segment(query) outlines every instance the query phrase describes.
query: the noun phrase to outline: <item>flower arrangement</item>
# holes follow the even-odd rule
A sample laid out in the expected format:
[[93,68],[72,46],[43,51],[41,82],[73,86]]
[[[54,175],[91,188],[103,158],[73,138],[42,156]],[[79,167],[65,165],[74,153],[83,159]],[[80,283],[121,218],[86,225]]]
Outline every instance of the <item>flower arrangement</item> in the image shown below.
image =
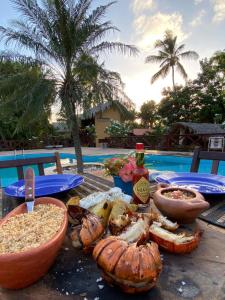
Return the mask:
[[124,182],[131,182],[133,178],[133,171],[134,171],[136,167],[136,163],[135,158],[130,155],[129,156],[119,157],[114,157],[110,159],[107,159],[104,163],[104,165],[107,175],[115,176],[119,176]]

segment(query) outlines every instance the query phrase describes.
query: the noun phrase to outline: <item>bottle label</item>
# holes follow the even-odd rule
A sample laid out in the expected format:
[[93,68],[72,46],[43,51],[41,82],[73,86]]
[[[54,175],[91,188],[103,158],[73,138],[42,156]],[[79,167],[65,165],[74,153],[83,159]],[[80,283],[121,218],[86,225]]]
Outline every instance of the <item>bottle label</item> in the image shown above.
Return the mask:
[[140,201],[144,202],[142,203],[147,203],[148,199],[149,201],[150,191],[150,186],[149,182],[145,177],[141,177],[139,181],[135,183],[134,187],[133,188],[134,194],[135,192],[136,197],[138,197]]

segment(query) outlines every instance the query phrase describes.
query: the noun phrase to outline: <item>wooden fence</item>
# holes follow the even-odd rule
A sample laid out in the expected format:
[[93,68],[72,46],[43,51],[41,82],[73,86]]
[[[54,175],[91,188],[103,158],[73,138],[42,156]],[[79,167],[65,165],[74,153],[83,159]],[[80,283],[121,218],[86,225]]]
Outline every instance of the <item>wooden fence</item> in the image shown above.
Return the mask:
[[[47,138],[42,140],[36,139],[24,140],[1,140],[0,138],[0,151],[5,151],[20,150],[25,149],[23,150],[32,149],[39,149],[46,148],[44,147],[51,145],[49,146],[61,145],[64,147],[71,147],[73,146],[73,142],[72,138],[68,138],[50,137],[52,138]],[[81,135],[80,137],[82,146],[86,146],[90,147],[91,146],[95,146],[95,142],[93,138],[88,136]]]
[[115,137],[107,138],[103,140],[100,140],[100,142],[107,143],[108,147],[115,148],[126,148],[131,149],[135,148],[135,143],[143,143],[147,149],[156,150],[169,150],[192,151],[196,146],[200,146],[203,149],[207,149],[209,137],[218,136],[225,136],[224,134],[185,134],[181,135],[177,134],[166,134],[164,135],[129,136],[125,137]]
[[[200,134],[196,135],[192,134],[186,134],[182,135],[174,134],[168,134],[166,135],[150,135],[138,136],[116,137],[107,138],[103,140],[99,140],[100,143],[107,143],[107,146],[111,148],[120,148],[131,149],[135,148],[135,143],[144,143],[146,149],[157,150],[164,150],[191,151],[196,147],[194,146],[199,146],[204,149],[207,149],[209,137],[216,136],[225,136],[224,134]],[[49,145],[63,145],[63,147],[73,147],[73,140],[69,138],[66,139],[64,138],[53,137],[48,139],[42,140],[0,140],[0,151],[12,150],[33,149],[39,149],[44,148]],[[82,146],[95,146],[94,140],[92,137],[81,135],[81,142]]]

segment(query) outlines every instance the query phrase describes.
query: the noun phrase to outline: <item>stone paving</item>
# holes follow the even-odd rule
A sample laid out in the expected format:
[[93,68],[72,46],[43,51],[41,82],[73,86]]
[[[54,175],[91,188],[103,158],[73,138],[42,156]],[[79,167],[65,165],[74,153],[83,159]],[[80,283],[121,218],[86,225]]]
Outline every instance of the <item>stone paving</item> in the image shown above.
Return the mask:
[[[85,155],[93,156],[98,155],[119,154],[126,154],[134,150],[130,149],[126,149],[108,148],[88,147],[82,147],[82,154]],[[50,149],[42,149],[28,150],[24,150],[23,154],[42,153],[53,153],[57,151],[57,152],[62,153],[68,153],[73,154],[74,152],[74,148],[72,147],[68,147],[70,148]],[[192,156],[193,152],[183,152],[167,151],[147,150],[146,149],[146,153],[151,154],[172,155]],[[14,155],[14,151],[0,151],[0,156],[9,155]],[[16,153],[18,154],[22,154],[22,150],[17,150]]]

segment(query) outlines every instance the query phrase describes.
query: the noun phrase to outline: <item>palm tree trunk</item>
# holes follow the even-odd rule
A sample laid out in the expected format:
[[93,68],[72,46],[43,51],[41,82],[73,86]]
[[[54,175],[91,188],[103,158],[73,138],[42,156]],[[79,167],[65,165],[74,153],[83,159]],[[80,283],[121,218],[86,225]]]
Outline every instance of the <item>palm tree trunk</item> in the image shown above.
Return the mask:
[[74,116],[72,120],[71,118],[72,128],[72,133],[74,145],[77,162],[77,169],[78,173],[83,173],[83,163],[82,152],[80,140],[79,131],[79,126],[77,117],[75,113],[74,112]]
[[[78,173],[83,173],[83,163],[82,152],[79,133],[79,128],[78,119],[74,103],[71,98],[70,87],[71,80],[67,80],[66,82],[65,80],[64,86],[62,89],[61,94],[62,104],[63,102],[64,106],[66,112],[67,120],[71,129],[71,134],[72,134],[75,152],[75,154],[77,162],[77,169]],[[70,76],[66,77],[69,78],[69,77]]]
[[174,67],[172,64],[172,78],[173,90],[175,93],[175,76]]

